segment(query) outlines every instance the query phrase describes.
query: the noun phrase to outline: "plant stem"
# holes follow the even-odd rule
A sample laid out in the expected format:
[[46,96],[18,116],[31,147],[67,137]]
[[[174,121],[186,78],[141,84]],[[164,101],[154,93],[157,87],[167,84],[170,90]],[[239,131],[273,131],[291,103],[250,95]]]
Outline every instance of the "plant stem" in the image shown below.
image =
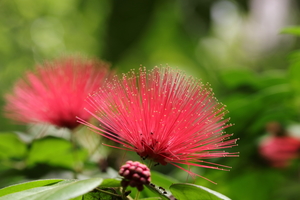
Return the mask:
[[150,160],[150,162],[148,168],[151,169],[153,165],[153,160]]
[[138,200],[140,195],[140,191],[137,191],[135,198],[135,200]]
[[126,188],[127,187],[121,187],[122,197],[122,199],[126,199],[126,194],[125,196]]
[[77,147],[75,137],[75,131],[73,130],[71,130],[71,134],[70,139],[72,146],[72,151],[74,162],[74,169],[73,178],[76,179],[78,178],[78,158]]
[[116,194],[103,190],[102,190],[98,188],[95,189],[97,190],[104,193],[114,196],[118,197],[122,197],[120,195]]
[[100,137],[99,136],[99,141],[98,142],[95,146],[91,151],[90,153],[90,157],[92,157],[96,152],[99,148],[99,146],[100,146],[102,142],[102,138]]

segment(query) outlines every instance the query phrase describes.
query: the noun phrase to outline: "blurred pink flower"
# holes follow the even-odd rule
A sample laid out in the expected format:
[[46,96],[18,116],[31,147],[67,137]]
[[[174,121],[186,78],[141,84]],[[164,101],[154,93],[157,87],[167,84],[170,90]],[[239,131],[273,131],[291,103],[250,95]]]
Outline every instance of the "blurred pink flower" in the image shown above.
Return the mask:
[[289,136],[270,136],[261,142],[259,150],[261,155],[269,162],[271,166],[278,168],[284,168],[289,166],[292,160],[298,157],[299,157],[300,144],[299,140]]
[[217,102],[210,88],[194,78],[188,77],[178,70],[174,70],[168,67],[164,68],[155,67],[152,71],[147,72],[145,68],[141,68],[137,76],[134,70],[127,74],[123,74],[122,79],[115,78],[105,86],[101,88],[93,94],[89,96],[88,100],[93,108],[85,110],[99,120],[101,126],[97,127],[87,122],[83,119],[79,119],[80,122],[90,127],[96,132],[110,139],[123,145],[123,147],[115,147],[124,150],[134,151],[144,159],[148,158],[163,165],[169,163],[177,167],[186,171],[192,175],[197,175],[182,167],[177,164],[182,164],[208,168],[219,169],[217,164],[204,161],[206,159],[231,156],[236,156],[236,153],[229,153],[222,150],[236,145],[236,139],[227,140],[233,134],[226,134],[222,131],[227,127],[232,125],[226,123],[230,119],[222,119],[226,113],[225,106]]
[[91,92],[101,87],[105,79],[110,76],[109,65],[103,62],[75,57],[69,57],[51,62],[47,62],[41,66],[37,66],[34,72],[27,72],[24,78],[18,81],[14,87],[13,93],[6,96],[7,103],[5,108],[7,117],[23,123],[47,123],[55,125],[59,127],[64,127],[72,129],[78,126],[79,124],[76,119],[77,116],[85,120],[89,119],[91,115],[82,109],[89,106],[85,100],[87,95]]

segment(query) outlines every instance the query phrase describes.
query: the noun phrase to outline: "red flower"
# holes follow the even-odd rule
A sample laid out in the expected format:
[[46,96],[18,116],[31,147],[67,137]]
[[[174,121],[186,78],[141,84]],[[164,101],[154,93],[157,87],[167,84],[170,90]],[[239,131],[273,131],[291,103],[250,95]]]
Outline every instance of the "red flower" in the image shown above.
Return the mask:
[[188,77],[179,71],[168,68],[160,68],[157,67],[147,73],[146,69],[140,69],[138,76],[134,71],[123,75],[121,81],[116,77],[88,98],[88,100],[94,109],[87,109],[87,111],[100,121],[100,127],[98,127],[79,119],[80,122],[87,125],[104,136],[123,145],[120,149],[134,151],[142,157],[151,159],[155,162],[165,165],[169,163],[194,175],[193,173],[176,164],[194,165],[194,166],[218,169],[217,164],[204,161],[205,159],[232,156],[236,156],[236,153],[229,153],[222,150],[234,146],[235,146],[236,139],[227,140],[232,134],[226,134],[222,131],[230,125],[227,119],[223,119],[226,112],[225,106],[217,102],[210,88],[194,78]]
[[300,143],[298,139],[288,136],[271,136],[265,139],[264,139],[260,145],[259,151],[262,156],[269,162],[271,166],[278,168],[285,168],[289,166],[290,165],[292,160],[298,157],[299,157]]
[[90,119],[90,114],[86,112],[83,108],[88,106],[88,104],[85,100],[87,95],[91,92],[102,86],[103,82],[109,76],[109,69],[107,64],[99,61],[72,57],[45,63],[43,66],[37,66],[35,72],[27,72],[27,73],[24,79],[18,81],[14,87],[14,93],[6,96],[7,104],[5,108],[7,116],[17,121],[25,123],[34,123],[39,122],[52,124],[61,127],[72,129],[78,126],[79,124],[76,119],[77,116],[85,120]]

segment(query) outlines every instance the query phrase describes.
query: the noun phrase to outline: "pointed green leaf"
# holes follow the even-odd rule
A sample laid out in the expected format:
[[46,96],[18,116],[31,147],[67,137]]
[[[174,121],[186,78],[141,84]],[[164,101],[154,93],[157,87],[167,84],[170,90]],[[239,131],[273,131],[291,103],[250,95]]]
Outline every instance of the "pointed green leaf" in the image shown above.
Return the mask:
[[101,178],[91,178],[93,179],[79,180],[66,180],[50,186],[46,186],[34,188],[26,190],[24,190],[20,192],[13,193],[0,197],[0,200],[42,200],[40,199],[47,200],[59,200],[70,199],[75,198],[87,193],[95,188],[100,185],[103,179]]
[[14,185],[6,187],[0,190],[0,197],[1,197],[8,194],[19,192],[25,190],[27,190],[33,188],[50,185],[53,184],[63,181],[62,179],[45,179],[47,180],[42,180],[32,181],[24,183]]
[[197,185],[185,183],[178,183],[170,186],[170,190],[174,196],[176,198],[182,200],[230,200],[229,198],[217,192],[205,187]]

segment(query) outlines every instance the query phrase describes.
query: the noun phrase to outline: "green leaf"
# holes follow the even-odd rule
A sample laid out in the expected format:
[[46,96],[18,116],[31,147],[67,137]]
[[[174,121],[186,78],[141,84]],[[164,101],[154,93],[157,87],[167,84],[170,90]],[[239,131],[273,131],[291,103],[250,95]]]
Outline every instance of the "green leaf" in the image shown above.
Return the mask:
[[296,26],[292,27],[289,27],[285,28],[280,31],[281,34],[289,34],[293,35],[300,36],[300,27]]
[[104,179],[103,182],[98,186],[101,187],[107,187],[105,188],[112,187],[121,187],[121,180],[115,179]]
[[101,178],[91,178],[93,179],[79,180],[70,180],[62,181],[56,184],[49,186],[38,187],[25,190],[19,192],[13,193],[0,197],[0,200],[55,200],[59,200],[70,199],[75,198],[87,193],[95,188],[100,185],[103,179]]
[[17,158],[22,158],[26,153],[26,148],[27,148],[25,143],[21,141],[19,137],[15,134],[11,133],[0,133],[0,159]]
[[146,184],[146,188],[150,190],[145,190],[141,191],[145,194],[143,195],[150,197],[155,195],[155,196],[159,195],[162,199],[169,199],[168,197],[170,194],[171,193],[163,194],[164,191],[158,188],[162,188],[167,189],[172,184],[178,182],[177,180],[169,176],[167,176],[158,172],[154,171],[152,171],[151,174],[151,178],[153,186],[147,185]]
[[[95,190],[93,191],[88,193],[84,195],[84,200],[101,200],[99,199],[104,200],[117,200],[122,199],[121,196],[119,197],[112,195],[109,194],[104,192],[99,191],[95,191]],[[106,191],[113,194],[116,194],[116,191],[113,189],[108,188],[104,189],[100,189]]]
[[143,198],[139,200],[157,200],[157,199],[161,200],[163,198],[157,197],[151,197],[147,198]]
[[255,88],[257,87],[257,78],[252,70],[248,69],[227,69],[220,72],[220,79],[222,80],[226,87],[227,87],[230,89],[241,89],[241,87],[244,91],[245,92],[250,92]]
[[169,188],[170,185],[175,183],[179,181],[171,177],[160,173],[155,171],[151,171],[151,179],[154,184],[158,186],[166,188],[166,189]]
[[288,73],[289,73],[288,79],[295,95],[294,100],[295,106],[296,104],[296,109],[299,109],[300,107],[300,86],[299,88],[300,81],[299,77],[300,69],[300,51],[295,51],[297,52],[293,52],[290,56],[290,64]]
[[192,184],[182,183],[178,183],[170,186],[170,191],[171,191],[175,198],[182,200],[226,200],[230,200],[229,198],[217,192],[212,190],[205,187]]
[[79,196],[71,199],[69,200],[82,200],[83,196]]
[[300,71],[300,58],[299,56],[298,60],[292,61],[294,62],[290,65],[289,70],[289,78],[292,88],[293,86],[294,91],[296,91],[299,95],[300,91],[299,85],[300,83],[299,75]]
[[100,199],[101,195],[102,194],[98,191],[92,191],[94,192],[90,192],[84,195],[84,200],[96,200]]
[[76,155],[76,160],[80,161],[85,159],[87,155],[86,151],[80,150],[76,150],[76,152],[74,152],[72,145],[69,141],[66,140],[61,138],[51,137],[46,137],[39,140],[38,140],[33,143],[29,153],[27,162],[28,166],[33,166],[37,163],[43,163],[54,166],[64,167],[68,168],[73,169],[74,165],[74,159]]
[[168,195],[171,195],[169,194],[163,194],[163,190],[162,192],[157,186],[145,185],[147,189],[150,189],[148,190],[143,190],[142,193],[144,193],[145,196],[159,196],[162,198],[160,199],[168,200],[170,199]]
[[45,186],[57,183],[64,180],[60,179],[48,179],[46,180],[40,180],[23,183],[10,186],[4,188],[0,190],[0,197],[13,193],[19,192],[25,190],[26,190],[37,187]]

